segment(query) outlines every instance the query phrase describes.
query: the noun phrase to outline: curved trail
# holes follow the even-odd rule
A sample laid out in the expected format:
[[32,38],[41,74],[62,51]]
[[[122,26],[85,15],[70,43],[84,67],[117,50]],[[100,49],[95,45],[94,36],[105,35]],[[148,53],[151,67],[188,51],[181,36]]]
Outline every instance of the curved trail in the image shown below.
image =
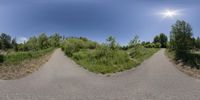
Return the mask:
[[143,62],[137,69],[115,74],[110,77],[94,74],[85,70],[77,65],[71,60],[65,56],[63,52],[58,48],[53,54],[49,61],[38,71],[24,78],[17,80],[9,80],[11,81],[0,80],[0,100],[200,100],[200,80],[194,79],[188,76],[177,70],[164,54],[164,49],[160,50],[149,59]]

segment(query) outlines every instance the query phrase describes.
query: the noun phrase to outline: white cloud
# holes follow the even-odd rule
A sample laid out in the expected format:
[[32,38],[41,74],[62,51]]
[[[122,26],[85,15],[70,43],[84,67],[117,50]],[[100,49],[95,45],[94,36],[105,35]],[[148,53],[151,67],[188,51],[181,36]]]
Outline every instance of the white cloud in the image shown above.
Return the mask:
[[24,37],[20,37],[16,39],[17,43],[20,43],[18,44],[23,43],[28,41],[28,38]]

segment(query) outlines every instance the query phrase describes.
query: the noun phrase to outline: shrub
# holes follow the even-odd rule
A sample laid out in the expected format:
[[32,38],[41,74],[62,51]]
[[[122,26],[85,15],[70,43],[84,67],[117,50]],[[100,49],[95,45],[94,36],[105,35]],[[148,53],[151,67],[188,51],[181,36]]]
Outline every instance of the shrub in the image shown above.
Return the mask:
[[8,64],[15,64],[20,63],[25,60],[31,60],[29,59],[40,57],[44,55],[53,50],[53,48],[49,48],[47,49],[36,51],[22,52],[17,52],[10,54],[5,55],[4,58],[3,63]]
[[73,57],[72,57],[77,63],[81,65],[85,68],[93,72],[105,74],[105,73],[109,73],[121,71],[132,68],[133,66],[133,61],[132,61],[127,53],[127,52],[120,50],[116,49],[114,50],[104,45],[103,45],[93,50],[80,50],[79,52],[73,53]]
[[159,43],[155,43],[154,46],[154,48],[160,48],[161,46],[161,44]]
[[4,56],[2,55],[0,55],[0,63],[3,63],[4,61]]
[[95,49],[96,48],[98,44],[96,42],[90,41],[84,38],[69,38],[65,40],[62,44],[62,48],[67,55],[71,57],[73,54],[74,53],[80,51],[82,49]]

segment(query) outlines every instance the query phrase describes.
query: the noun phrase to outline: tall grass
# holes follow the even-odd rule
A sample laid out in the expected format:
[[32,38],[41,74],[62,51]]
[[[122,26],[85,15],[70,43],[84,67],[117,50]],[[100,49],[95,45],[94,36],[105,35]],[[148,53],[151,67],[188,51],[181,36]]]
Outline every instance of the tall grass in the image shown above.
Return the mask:
[[97,73],[101,73],[103,74],[108,73],[112,73],[121,71],[126,70],[132,68],[132,67],[134,63],[131,59],[127,53],[127,52],[120,50],[113,50],[107,47],[101,47],[94,50],[82,50],[73,54],[72,58],[79,64],[90,71]]
[[180,52],[178,52],[170,50],[165,51],[167,52],[168,56],[178,62],[178,61],[182,61],[180,62],[182,63],[191,67],[191,68],[195,68],[200,69],[200,54],[198,53],[196,53],[191,51],[183,52],[178,51]]
[[[91,41],[83,41],[80,39],[75,38],[77,39],[72,38],[74,39],[69,39],[64,42],[63,41],[62,48],[65,53],[80,65],[86,69],[92,72],[105,74],[108,73],[113,73],[122,71],[130,69],[137,66],[139,64],[147,58],[154,54],[155,52],[159,50],[160,49],[150,48],[146,48],[142,46],[134,47],[128,50],[124,50],[117,48],[114,49],[105,44],[101,44],[101,45]],[[87,44],[91,44],[92,43],[96,44],[97,45],[93,48],[89,48],[91,47]],[[80,44],[84,44],[85,45],[80,45]]]
[[29,60],[40,57],[45,55],[53,50],[53,48],[49,48],[47,49],[35,51],[18,52],[6,54],[7,55],[1,55],[1,64],[9,65],[12,64],[18,64],[25,60]]

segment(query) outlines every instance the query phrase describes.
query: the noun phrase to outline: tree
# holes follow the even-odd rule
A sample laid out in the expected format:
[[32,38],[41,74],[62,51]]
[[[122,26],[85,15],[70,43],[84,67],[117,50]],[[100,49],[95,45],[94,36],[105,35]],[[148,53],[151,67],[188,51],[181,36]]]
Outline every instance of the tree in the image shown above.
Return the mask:
[[43,49],[48,48],[49,44],[48,42],[48,38],[46,34],[44,33],[43,33],[39,35],[38,40],[38,44],[40,49]]
[[134,37],[129,43],[129,47],[133,47],[138,46],[140,42],[139,37],[137,34],[135,37],[134,35]]
[[16,41],[16,38],[13,38],[11,44],[12,44],[12,48],[16,51],[18,51],[17,45],[18,47],[18,45]]
[[159,37],[160,39],[161,48],[166,48],[167,46],[167,42],[168,40],[166,35],[162,33],[161,33]]
[[183,21],[177,20],[175,24],[171,26],[173,27],[172,28],[170,34],[170,47],[174,50],[179,52],[180,51],[186,51],[191,49],[192,47],[193,49],[192,40],[192,35],[193,37],[192,29],[190,25],[191,24],[189,24],[182,20]]
[[195,41],[195,47],[199,49],[200,49],[200,38],[198,36],[197,39]]
[[60,41],[62,37],[57,33],[54,33],[53,35],[49,37],[49,42],[51,46],[56,47],[60,46]]
[[160,42],[160,38],[157,34],[154,38],[153,44],[154,43],[159,43]]
[[3,32],[0,36],[1,45],[1,49],[5,50],[9,48],[11,48],[11,36],[8,35],[4,33]]
[[37,50],[39,45],[38,43],[38,39],[34,36],[32,37],[30,37],[26,44],[29,50]]
[[117,47],[115,38],[111,36],[110,36],[105,40],[108,42],[108,46],[112,49],[114,49],[112,50],[116,49],[116,47]]
[[160,34],[155,36],[154,39],[153,43],[156,44],[156,43],[160,43],[160,47],[162,48],[166,48],[167,46],[167,40],[168,40],[166,35],[162,33],[160,33]]

